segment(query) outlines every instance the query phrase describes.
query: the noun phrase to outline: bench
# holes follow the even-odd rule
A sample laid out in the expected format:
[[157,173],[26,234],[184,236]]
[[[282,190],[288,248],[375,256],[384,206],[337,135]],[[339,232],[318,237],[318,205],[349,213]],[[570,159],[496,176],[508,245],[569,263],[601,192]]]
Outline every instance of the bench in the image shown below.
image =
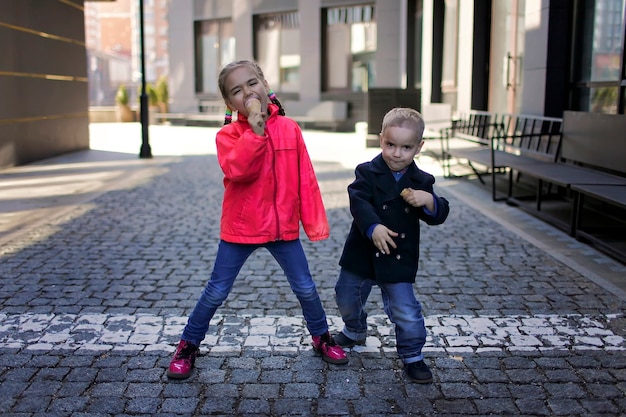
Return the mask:
[[[626,206],[626,145],[623,134],[626,130],[626,116],[583,112],[564,111],[563,130],[557,161],[524,166],[511,164],[511,168],[537,179],[536,196],[536,214],[554,223],[556,219],[541,213],[545,185],[550,186],[554,185],[565,191],[565,196],[571,200],[570,219],[563,227],[571,236],[594,243],[616,258],[626,259],[626,249],[617,250],[608,242],[611,238],[589,231],[585,231],[584,219],[595,221],[603,220],[606,229],[614,234],[624,226],[624,210]],[[585,200],[591,200],[602,205],[598,208],[585,211]],[[511,197],[510,201],[517,205],[518,199]],[[622,236],[626,235],[622,230]]]
[[281,102],[285,110],[286,116],[296,121],[304,129],[307,125],[310,127],[326,127],[335,130],[344,122],[346,122],[348,117],[348,103],[345,101],[292,101],[286,100]]
[[[610,221],[604,228],[615,232],[619,231],[624,219],[623,212],[610,212],[614,208],[626,210],[626,128],[626,115],[591,113],[567,111],[564,114],[564,135],[561,155],[564,163],[573,165],[577,170],[577,176],[570,180],[570,188],[573,193],[573,210],[571,232],[577,239],[589,241],[602,247],[616,257],[626,260],[626,250],[616,252],[611,245],[607,245],[607,238],[598,238],[598,231],[602,232],[602,228],[586,230],[585,220],[593,220],[598,210],[589,209],[585,212],[585,201],[601,203],[599,210],[604,218],[617,217],[622,222]],[[621,231],[622,238],[626,234],[622,226]]]
[[198,101],[198,112],[160,113],[156,113],[154,116],[159,123],[169,122],[175,125],[180,125],[184,126],[191,125],[204,125],[219,126],[223,125],[225,114],[225,104],[223,100],[214,98],[200,98]]
[[[464,118],[454,121],[452,128],[442,135],[442,152],[445,156],[444,161],[444,174],[448,177],[458,176],[451,173],[451,160],[466,161],[472,172],[476,175],[484,185],[483,175],[491,175],[493,201],[506,200],[512,198],[514,170],[518,172],[538,164],[553,162],[557,159],[560,146],[562,119],[530,115],[496,114],[474,111]],[[497,197],[496,175],[508,172],[508,189],[506,197]]]
[[[280,103],[282,103],[287,116],[297,122],[303,129],[307,126],[314,127],[329,127],[335,129],[343,122],[347,121],[348,115],[348,103],[343,101],[317,101],[313,102],[299,101],[285,101]],[[207,124],[221,126],[223,124],[225,116],[225,105],[223,100],[207,99],[200,99],[198,107],[199,111],[195,113],[157,113],[155,116],[158,121],[163,122],[168,121],[175,124],[188,125],[205,125]]]
[[425,122],[425,126],[424,139],[435,139],[441,137],[441,132],[451,127],[452,125],[452,116],[451,105],[446,103],[425,103],[422,107],[420,112]]
[[456,162],[466,161],[471,170],[479,179],[483,183],[482,175],[487,172],[482,169],[475,166],[474,163],[478,163],[484,166],[490,165],[491,145],[491,136],[495,128],[495,122],[496,115],[488,112],[480,111],[471,111],[452,120],[451,126],[440,129],[442,164],[445,178],[464,176],[468,174],[459,175],[452,173],[452,160],[456,158]]

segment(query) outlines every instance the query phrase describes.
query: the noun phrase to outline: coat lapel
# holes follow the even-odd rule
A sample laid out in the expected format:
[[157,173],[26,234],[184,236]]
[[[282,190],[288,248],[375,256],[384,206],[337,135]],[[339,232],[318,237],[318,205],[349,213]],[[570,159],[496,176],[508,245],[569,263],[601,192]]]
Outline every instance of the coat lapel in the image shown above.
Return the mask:
[[401,187],[401,189],[406,188],[425,190],[429,189],[428,176],[425,176],[422,171],[420,171],[415,163],[412,163],[405,174],[400,180],[399,184]]
[[391,171],[384,161],[381,155],[378,155],[373,161],[372,166],[372,170],[377,177],[375,182],[375,186],[384,197],[384,201],[388,201],[398,197],[399,195],[396,182]]

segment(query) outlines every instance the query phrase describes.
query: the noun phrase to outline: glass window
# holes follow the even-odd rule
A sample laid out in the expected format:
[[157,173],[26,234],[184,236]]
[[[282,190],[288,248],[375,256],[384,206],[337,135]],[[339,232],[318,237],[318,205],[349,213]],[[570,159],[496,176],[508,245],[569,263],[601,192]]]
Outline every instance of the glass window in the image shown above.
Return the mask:
[[[458,35],[458,15],[457,0],[445,0],[445,11],[443,57],[442,77],[441,88],[444,96],[454,96],[457,91],[457,81],[456,77],[457,71],[457,59],[458,47],[457,43]],[[448,100],[444,100],[444,102],[455,102],[456,99],[449,98]]]
[[262,69],[271,88],[279,92],[299,92],[300,80],[300,35],[299,12],[265,15],[256,16],[256,59]]
[[616,113],[620,112],[617,107],[620,93],[619,85],[624,83],[624,74],[620,73],[623,60],[624,24],[623,20],[625,0],[582,0],[578,3],[577,18],[574,34],[573,88],[572,93],[574,110],[608,113]]
[[377,28],[374,13],[374,6],[366,5],[362,6],[329,8],[325,10],[325,62],[324,77],[326,90],[339,89],[349,89],[353,91],[367,91],[369,86],[374,83],[375,75],[374,57],[377,46]]
[[195,58],[196,78],[196,92],[220,96],[217,80],[220,71],[222,67],[230,62],[235,60],[235,41],[232,22],[229,20],[196,21],[196,30],[195,41],[196,53]]

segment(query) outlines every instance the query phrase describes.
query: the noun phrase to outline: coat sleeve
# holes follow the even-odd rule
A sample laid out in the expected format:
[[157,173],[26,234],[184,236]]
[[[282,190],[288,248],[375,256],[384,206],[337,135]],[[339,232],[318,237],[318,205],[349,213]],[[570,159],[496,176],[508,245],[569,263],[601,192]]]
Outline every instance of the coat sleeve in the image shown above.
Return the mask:
[[353,217],[355,223],[360,232],[363,236],[367,236],[367,230],[372,224],[379,223],[383,223],[376,211],[374,204],[374,198],[372,186],[373,182],[372,178],[370,178],[372,174],[368,167],[369,162],[357,166],[355,170],[355,179],[348,187],[348,191],[350,203],[350,211]]
[[318,182],[305,144],[300,131],[298,131],[298,140],[299,191],[300,207],[300,216],[303,228],[308,238],[312,241],[317,241],[327,239],[330,234],[330,229]]
[[223,171],[226,178],[234,182],[249,182],[258,178],[263,163],[267,145],[267,136],[258,136],[250,129],[246,129],[242,131],[234,126],[227,125],[218,132],[216,138],[217,153],[219,164]]
[[449,212],[449,202],[445,198],[437,196],[434,192],[432,194],[435,201],[436,208],[436,212],[432,215],[427,214],[424,212],[420,217],[426,224],[431,225],[438,225],[443,223],[447,219]]

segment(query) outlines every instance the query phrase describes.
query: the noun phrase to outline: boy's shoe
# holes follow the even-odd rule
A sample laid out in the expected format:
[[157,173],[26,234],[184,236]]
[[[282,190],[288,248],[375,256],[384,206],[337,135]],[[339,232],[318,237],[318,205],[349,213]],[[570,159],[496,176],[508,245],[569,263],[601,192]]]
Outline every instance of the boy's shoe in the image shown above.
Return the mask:
[[333,338],[336,344],[337,344],[343,348],[351,348],[357,345],[363,345],[365,344],[365,340],[354,340],[348,337],[342,332],[341,332],[336,335]]
[[423,360],[411,363],[405,365],[405,371],[409,378],[418,383],[430,383],[433,381],[433,377],[432,373],[428,367]]
[[348,362],[348,357],[341,347],[336,344],[329,332],[327,332],[320,336],[312,336],[312,343],[314,351],[322,355],[324,361],[334,364],[344,364]]
[[190,342],[181,340],[168,367],[167,375],[169,378],[180,379],[185,379],[191,376],[198,351],[198,347]]

